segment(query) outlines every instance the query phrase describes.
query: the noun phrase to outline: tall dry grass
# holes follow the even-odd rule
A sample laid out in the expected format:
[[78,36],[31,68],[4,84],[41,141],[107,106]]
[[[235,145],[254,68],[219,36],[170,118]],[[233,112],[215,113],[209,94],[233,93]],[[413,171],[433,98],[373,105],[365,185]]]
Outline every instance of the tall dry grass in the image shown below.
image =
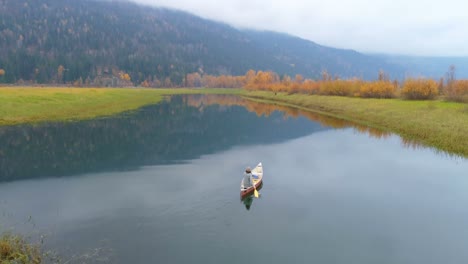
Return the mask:
[[32,244],[28,242],[22,237],[17,235],[8,234],[0,235],[0,263],[11,264],[40,264],[43,260],[43,256],[40,250],[39,245]]

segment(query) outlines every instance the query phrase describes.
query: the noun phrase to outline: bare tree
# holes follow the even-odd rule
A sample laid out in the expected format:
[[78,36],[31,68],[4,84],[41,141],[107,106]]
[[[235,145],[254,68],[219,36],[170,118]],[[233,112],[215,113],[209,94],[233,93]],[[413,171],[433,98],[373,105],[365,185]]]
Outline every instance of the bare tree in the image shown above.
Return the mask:
[[448,72],[446,74],[446,80],[447,84],[446,88],[449,93],[452,89],[454,83],[456,79],[456,70],[455,65],[450,65]]

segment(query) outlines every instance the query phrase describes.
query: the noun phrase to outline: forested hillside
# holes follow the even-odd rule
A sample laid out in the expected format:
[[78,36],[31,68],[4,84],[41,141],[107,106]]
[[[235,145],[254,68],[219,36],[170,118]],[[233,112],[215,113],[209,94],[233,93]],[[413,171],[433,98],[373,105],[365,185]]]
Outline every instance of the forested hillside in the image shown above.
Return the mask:
[[281,75],[286,74],[293,76],[297,74],[312,78],[319,78],[322,71],[326,70],[332,76],[350,77],[354,76],[367,79],[376,78],[379,69],[383,69],[393,78],[401,77],[404,72],[399,66],[395,66],[378,58],[364,55],[354,51],[334,49],[318,45],[310,41],[279,33],[239,30],[224,24],[203,19],[183,12],[159,8],[154,8],[123,2],[81,0],[0,0],[0,83],[46,83],[109,86],[139,85],[145,81],[153,86],[183,86],[188,73],[244,75],[249,69],[260,70],[272,70]]

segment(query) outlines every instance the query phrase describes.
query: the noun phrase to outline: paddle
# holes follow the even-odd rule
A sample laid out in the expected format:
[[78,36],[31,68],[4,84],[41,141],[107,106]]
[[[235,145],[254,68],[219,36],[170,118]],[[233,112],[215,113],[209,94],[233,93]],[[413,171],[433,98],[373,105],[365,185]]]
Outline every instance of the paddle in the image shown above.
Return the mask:
[[254,182],[253,181],[252,177],[251,175],[252,183],[252,184],[254,188],[254,195],[257,199],[259,196],[259,194],[257,190]]

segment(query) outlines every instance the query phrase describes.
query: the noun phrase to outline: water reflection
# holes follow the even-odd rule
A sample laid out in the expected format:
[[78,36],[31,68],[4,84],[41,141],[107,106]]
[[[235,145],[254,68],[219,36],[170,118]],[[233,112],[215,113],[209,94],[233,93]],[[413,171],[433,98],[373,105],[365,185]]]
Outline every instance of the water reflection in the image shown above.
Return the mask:
[[[9,181],[28,178],[49,177],[56,177],[103,171],[120,171],[133,170],[142,166],[179,163],[205,155],[228,149],[234,146],[252,144],[269,144],[303,136],[318,131],[325,130],[319,124],[295,119],[284,118],[282,114],[277,112],[269,118],[259,118],[241,106],[226,107],[225,104],[197,105],[192,102],[204,97],[175,96],[159,104],[146,107],[134,112],[112,117],[80,122],[60,123],[6,127],[0,127],[0,181]],[[216,102],[219,97],[213,97]]]
[[[291,117],[293,118],[304,117],[325,127],[330,127],[335,129],[352,128],[356,131],[367,135],[373,138],[382,139],[386,139],[390,137],[392,133],[378,129],[362,125],[342,119],[340,119],[317,113],[280,105],[257,102],[240,97],[229,95],[218,95],[208,96],[192,95],[186,98],[188,104],[197,107],[202,108],[209,105],[217,104],[227,106],[244,106],[248,111],[256,113],[258,117],[263,116],[269,117],[274,112],[279,111],[283,113],[286,119]],[[424,147],[426,147],[415,140],[401,137],[401,145],[405,147],[414,149]],[[440,153],[441,151],[435,150]]]
[[[246,210],[250,210],[251,206],[252,206],[254,199],[259,199],[254,197],[254,194],[252,194],[247,196],[241,199],[242,204],[245,206]],[[260,186],[257,189],[257,190],[259,193],[259,197],[261,197],[261,195],[260,190],[261,190],[263,186],[263,181]]]
[[242,202],[247,210],[250,210],[250,208],[253,202],[254,197],[255,196],[251,195],[249,196],[248,196],[243,199],[242,198]]
[[279,111],[283,113],[285,119],[290,118],[306,117],[308,119],[327,127],[331,127],[336,129],[352,127],[362,133],[366,133],[375,138],[388,138],[391,134],[391,133],[370,127],[357,124],[346,120],[340,119],[317,113],[280,105],[263,103],[245,99],[244,98],[230,95],[215,95],[209,96],[195,95],[191,95],[184,98],[187,100],[187,104],[198,108],[202,108],[205,106],[217,104],[227,106],[244,106],[248,111],[256,113],[259,117],[264,116],[269,117],[273,112]]
[[[233,146],[253,144],[270,144],[304,136],[314,132],[322,131],[331,128],[352,128],[361,133],[365,133],[374,138],[389,138],[391,133],[353,123],[348,121],[289,107],[256,102],[235,96],[223,95],[189,95],[172,97],[159,104],[145,107],[137,111],[116,116],[80,122],[60,123],[6,127],[0,127],[0,181],[9,181],[21,179],[44,177],[57,177],[95,172],[133,170],[142,166],[179,163],[205,155],[228,149]],[[402,146],[416,148],[421,145],[411,140],[401,139]]]

